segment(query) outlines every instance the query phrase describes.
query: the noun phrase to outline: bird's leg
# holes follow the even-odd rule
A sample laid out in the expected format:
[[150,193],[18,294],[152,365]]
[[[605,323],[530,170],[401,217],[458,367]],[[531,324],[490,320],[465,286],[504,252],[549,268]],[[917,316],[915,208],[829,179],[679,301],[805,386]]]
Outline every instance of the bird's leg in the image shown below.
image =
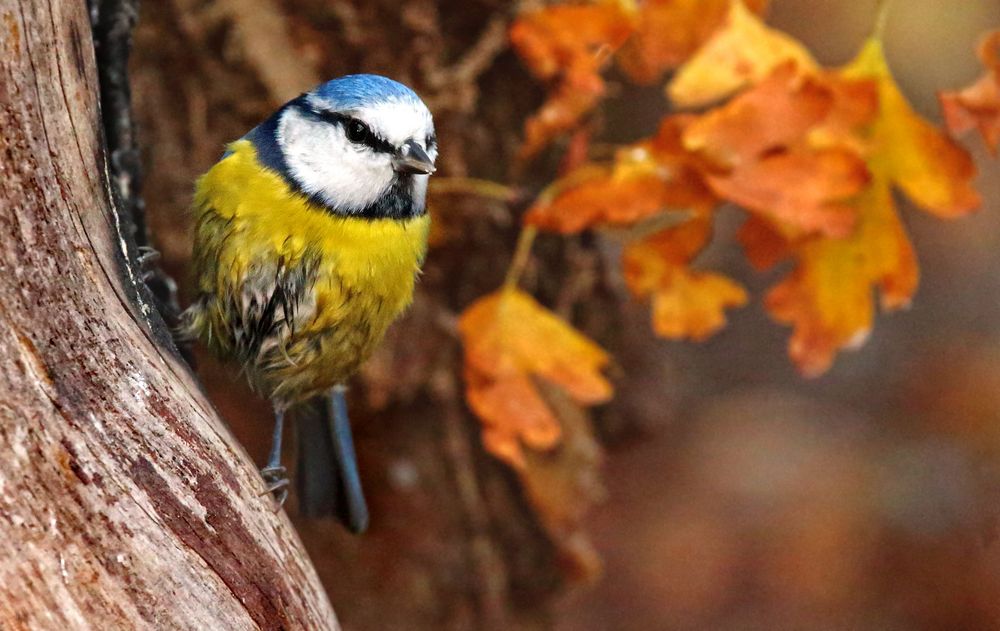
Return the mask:
[[332,429],[334,454],[339,468],[345,504],[340,511],[342,519],[352,532],[359,533],[367,530],[369,515],[359,475],[345,396],[346,386],[338,385],[331,390],[329,398],[329,409],[332,420]]
[[281,507],[287,499],[289,482],[285,467],[281,465],[282,439],[285,410],[284,406],[274,405],[274,412],[275,420],[271,448],[267,462],[260,472],[267,485],[264,493],[271,493],[277,501],[277,508]]

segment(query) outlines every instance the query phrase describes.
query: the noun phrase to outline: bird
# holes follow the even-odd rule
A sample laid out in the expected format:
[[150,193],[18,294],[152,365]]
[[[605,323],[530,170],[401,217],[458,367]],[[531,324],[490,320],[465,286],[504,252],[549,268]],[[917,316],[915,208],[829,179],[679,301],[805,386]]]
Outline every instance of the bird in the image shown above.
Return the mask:
[[227,145],[223,156],[196,182],[193,205],[193,300],[183,315],[182,336],[200,339],[216,356],[239,365],[254,390],[273,404],[274,420],[269,457],[259,472],[280,509],[288,495],[289,480],[281,460],[285,415],[291,408],[325,396],[319,415],[295,415],[299,431],[300,473],[316,475],[313,482],[298,480],[306,492],[305,512],[335,512],[351,532],[365,531],[369,518],[357,467],[345,397],[346,384],[382,340],[387,329],[412,303],[415,284],[426,254],[429,226],[426,199],[429,176],[434,173],[438,147],[431,111],[412,89],[385,76],[358,73],[330,80],[286,103],[242,137]]

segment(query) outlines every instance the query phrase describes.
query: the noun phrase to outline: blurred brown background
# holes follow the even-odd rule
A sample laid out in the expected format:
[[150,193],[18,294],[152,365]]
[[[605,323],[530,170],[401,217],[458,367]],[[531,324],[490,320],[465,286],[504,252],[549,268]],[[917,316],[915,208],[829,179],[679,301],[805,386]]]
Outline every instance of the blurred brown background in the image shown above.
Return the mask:
[[[435,207],[438,222],[451,228],[433,250],[416,305],[357,383],[351,397],[362,469],[373,511],[372,531],[354,539],[326,520],[298,524],[346,629],[552,628],[569,630],[739,629],[1000,629],[1000,544],[996,543],[1000,482],[1000,166],[972,139],[986,205],[976,216],[947,224],[903,207],[924,274],[913,309],[879,320],[867,346],[842,356],[828,375],[812,382],[798,377],[785,354],[786,330],[768,321],[758,301],[733,315],[729,328],[705,345],[654,341],[645,307],[629,302],[615,274],[614,245],[543,238],[527,287],[551,304],[561,283],[578,272],[581,258],[603,278],[574,312],[589,332],[613,351],[621,367],[616,400],[594,416],[607,453],[603,474],[608,498],[586,522],[606,566],[599,582],[578,585],[527,509],[512,475],[484,454],[460,397],[459,352],[451,319],[464,305],[498,285],[516,235],[516,217],[476,200],[453,200]],[[276,106],[322,79],[361,70],[386,73],[415,87],[434,109],[442,145],[441,172],[508,181],[522,121],[543,96],[503,42],[514,4],[500,1],[162,0],[145,2],[136,38],[133,81],[147,172],[145,194],[155,239],[182,286],[189,252],[187,208],[194,178],[220,156],[224,142],[239,137]],[[999,0],[896,1],[886,38],[889,58],[900,85],[920,112],[938,121],[935,90],[967,85],[981,72],[973,48],[981,32],[1000,26]],[[875,0],[773,0],[768,22],[801,39],[826,64],[846,63],[870,28]],[[221,411],[245,445],[262,460],[270,421],[267,409],[229,372],[200,356],[200,372]],[[601,139],[622,143],[650,133],[665,110],[659,90],[618,85],[607,107]],[[705,262],[745,281],[758,296],[777,278],[752,273],[731,238],[741,215],[729,209]]]

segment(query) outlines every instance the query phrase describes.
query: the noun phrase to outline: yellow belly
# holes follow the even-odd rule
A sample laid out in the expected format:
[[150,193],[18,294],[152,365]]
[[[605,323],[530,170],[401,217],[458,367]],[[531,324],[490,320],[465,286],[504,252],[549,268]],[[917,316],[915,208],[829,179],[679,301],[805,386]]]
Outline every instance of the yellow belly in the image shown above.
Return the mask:
[[[265,395],[288,405],[326,390],[351,376],[383,337],[386,329],[411,302],[415,277],[425,254],[429,221],[427,215],[407,220],[350,218],[334,215],[292,192],[280,176],[259,166],[252,143],[242,140],[230,145],[230,153],[198,181],[195,200],[196,218],[194,261],[198,295],[187,316],[187,327],[221,357],[240,359],[252,384]],[[263,305],[276,306],[270,320]],[[276,286],[283,300],[273,300]]]

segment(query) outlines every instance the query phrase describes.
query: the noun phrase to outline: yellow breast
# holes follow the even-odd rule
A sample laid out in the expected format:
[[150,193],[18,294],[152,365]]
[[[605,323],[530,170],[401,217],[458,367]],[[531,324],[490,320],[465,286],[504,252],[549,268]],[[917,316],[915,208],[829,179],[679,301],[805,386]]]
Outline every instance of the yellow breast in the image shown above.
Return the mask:
[[[241,139],[229,146],[230,153],[199,180],[195,196],[196,222],[194,261],[199,295],[188,321],[191,329],[221,355],[240,358],[253,383],[268,396],[293,402],[311,396],[347,379],[370,354],[390,324],[411,303],[414,282],[425,253],[429,219],[425,216],[404,220],[339,217],[292,191],[281,176],[260,166],[252,143]],[[273,328],[266,337],[250,327],[270,324]],[[274,306],[270,323],[264,305]],[[273,300],[276,291],[285,293],[281,300]]]

